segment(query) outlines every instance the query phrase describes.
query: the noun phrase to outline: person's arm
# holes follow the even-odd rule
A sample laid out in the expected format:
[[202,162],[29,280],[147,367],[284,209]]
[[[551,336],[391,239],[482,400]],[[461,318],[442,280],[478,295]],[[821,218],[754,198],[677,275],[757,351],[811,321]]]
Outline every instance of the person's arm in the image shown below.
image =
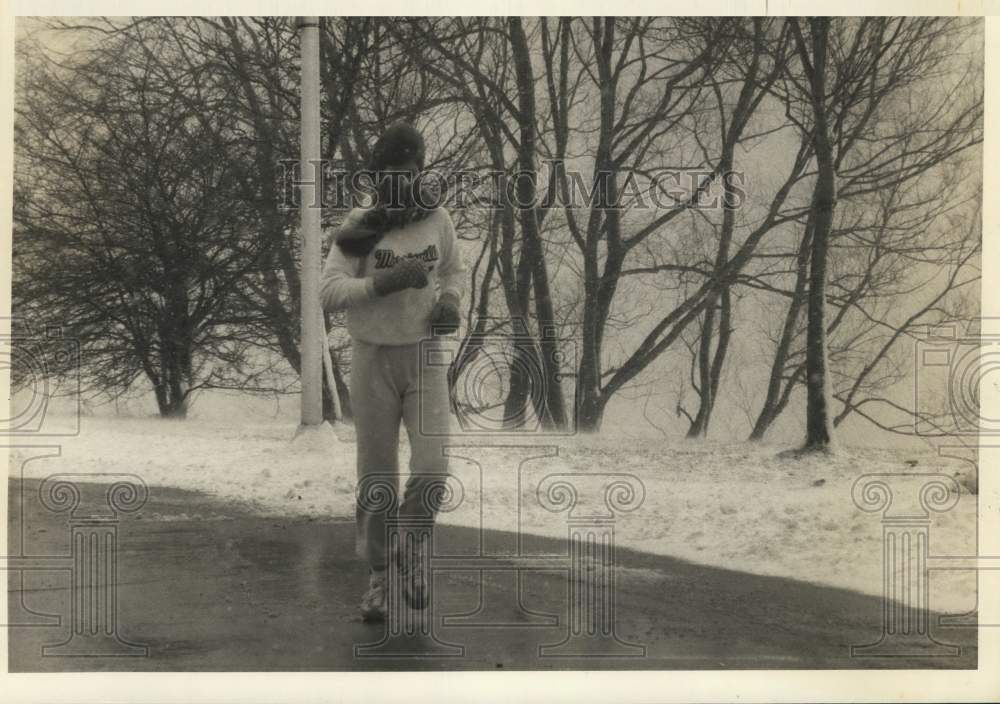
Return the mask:
[[433,335],[449,335],[459,329],[461,321],[460,305],[466,281],[466,269],[457,246],[457,234],[452,220],[447,211],[443,209],[444,230],[441,234],[441,254],[438,275],[440,289],[439,297],[432,310],[430,320]]
[[[372,276],[360,277],[356,274],[361,258],[345,254],[340,245],[342,235],[351,233],[350,228],[355,228],[355,216],[349,216],[339,230],[327,256],[321,280],[321,299],[324,310],[332,312],[352,307],[359,304],[411,288],[423,288],[428,282],[426,264],[415,258],[399,260],[391,269],[381,270]],[[362,226],[359,231],[365,231]]]
[[357,218],[353,210],[335,234],[322,273],[320,290],[323,309],[330,312],[346,309],[376,298],[373,277],[358,277],[356,273],[360,260],[359,258],[346,256],[336,242],[345,227],[353,227]]

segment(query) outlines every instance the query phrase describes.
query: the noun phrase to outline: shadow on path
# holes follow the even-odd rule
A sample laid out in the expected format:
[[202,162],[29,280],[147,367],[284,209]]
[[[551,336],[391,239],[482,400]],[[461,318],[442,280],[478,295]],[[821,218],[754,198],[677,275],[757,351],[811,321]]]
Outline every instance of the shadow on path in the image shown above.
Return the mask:
[[[551,657],[539,654],[539,646],[557,644],[567,636],[567,573],[559,559],[543,560],[532,570],[436,570],[432,619],[434,638],[449,657],[424,657],[435,642],[423,636],[410,645],[414,657],[357,657],[354,648],[382,640],[387,626],[360,622],[356,605],[367,581],[365,566],[355,557],[353,522],[261,517],[240,506],[191,492],[152,486],[148,502],[138,513],[123,516],[118,528],[117,583],[118,632],[122,639],[149,647],[146,657],[71,657],[42,655],[42,647],[67,641],[71,630],[71,573],[64,568],[26,569],[9,571],[9,624],[34,623],[9,628],[9,671],[224,671],[533,669],[976,668],[976,630],[931,628],[936,640],[961,646],[958,657],[851,658],[850,646],[877,641],[881,631],[881,598],[781,578],[757,576],[618,548],[615,633],[622,641],[644,647],[641,657]],[[39,502],[39,481],[10,481],[9,555],[62,556],[70,554],[68,516],[47,511]],[[480,537],[474,529],[440,525],[436,541],[449,554],[470,554]],[[525,537],[524,550],[536,555],[566,553],[565,541]],[[79,485],[98,496],[106,490],[101,485]],[[23,495],[23,513],[15,499]]]

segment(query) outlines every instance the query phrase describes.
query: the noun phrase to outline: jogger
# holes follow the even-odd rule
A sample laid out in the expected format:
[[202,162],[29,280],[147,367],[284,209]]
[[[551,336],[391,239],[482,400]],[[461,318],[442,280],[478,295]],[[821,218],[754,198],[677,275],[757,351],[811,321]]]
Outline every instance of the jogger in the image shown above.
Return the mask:
[[[378,175],[378,201],[373,207],[352,209],[338,230],[323,270],[321,293],[326,311],[346,310],[347,328],[352,339],[351,398],[357,437],[358,502],[357,507],[358,553],[369,562],[370,583],[360,609],[367,620],[385,617],[385,574],[393,561],[400,572],[405,600],[417,609],[427,606],[427,591],[421,555],[428,548],[423,540],[409,541],[403,554],[387,555],[386,518],[394,514],[433,521],[448,464],[443,450],[449,429],[448,367],[435,352],[435,336],[454,332],[460,324],[459,307],[466,273],[458,252],[456,232],[449,213],[443,207],[428,207],[417,179],[424,160],[423,139],[411,126],[395,125],[375,143],[370,170]],[[410,473],[398,508],[395,504],[399,481],[398,450],[400,420],[406,425],[411,450]]]

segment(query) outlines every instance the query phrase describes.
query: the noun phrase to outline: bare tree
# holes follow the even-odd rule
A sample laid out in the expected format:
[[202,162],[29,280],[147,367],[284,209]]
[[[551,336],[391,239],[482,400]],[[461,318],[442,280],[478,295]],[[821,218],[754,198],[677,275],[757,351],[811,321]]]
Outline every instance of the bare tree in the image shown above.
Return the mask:
[[[599,105],[596,144],[587,146],[595,156],[589,207],[576,207],[570,177],[564,174],[559,185],[566,208],[566,227],[580,254],[584,292],[580,308],[582,349],[577,382],[579,429],[598,430],[608,401],[672,346],[686,328],[700,318],[711,330],[716,326],[714,310],[739,271],[747,265],[764,236],[791,217],[782,208],[805,166],[807,147],[794,156],[787,179],[779,185],[770,203],[762,203],[763,215],[738,243],[733,238],[735,219],[723,217],[717,249],[709,261],[677,261],[671,237],[683,239],[684,215],[700,204],[713,182],[729,177],[735,148],[784,62],[786,38],[770,21],[757,22],[747,34],[737,21],[704,19],[608,18],[581,21],[574,32],[564,25],[559,35],[578,59],[574,70],[560,53],[557,41],[548,42],[549,105],[566,105],[566,112],[555,117],[556,159],[562,159],[570,142],[572,109],[586,110],[583,85],[593,90]],[[627,284],[637,282],[659,287],[658,278],[674,277],[669,286],[680,295],[659,301],[668,310],[646,325],[638,344],[625,350],[611,363],[604,350],[606,333],[629,295]],[[662,204],[665,189],[657,174],[675,169],[698,174],[683,196],[669,194],[669,207],[655,208],[651,217],[637,218],[651,209],[634,207],[649,195]],[[730,82],[739,87],[734,101],[721,96],[721,81],[713,87],[711,78],[728,65]],[[706,426],[714,396],[711,381],[703,387],[707,402],[696,435]],[[724,345],[705,366],[708,380],[725,355]],[[633,207],[637,215],[624,216]]]
[[828,244],[836,198],[836,180],[827,95],[827,58],[830,18],[809,18],[809,44],[804,37],[798,19],[788,20],[793,34],[805,77],[806,91],[812,110],[812,143],[816,158],[817,171],[811,208],[810,265],[807,303],[806,380],[807,396],[805,449],[825,449],[832,442],[832,427],[829,407],[830,393],[827,363],[826,316],[826,279]]
[[[81,374],[92,390],[126,390],[142,376],[150,383],[162,416],[183,417],[196,389],[221,386],[252,367],[248,346],[232,325],[234,293],[248,272],[259,266],[261,251],[246,236],[250,224],[232,194],[243,176],[231,137],[220,130],[208,129],[188,98],[199,93],[207,110],[233,99],[231,94],[207,83],[152,25],[125,27],[105,22],[95,26],[101,37],[67,59],[46,59],[36,46],[22,45],[21,66],[30,79],[18,97],[17,144],[19,190],[15,210],[16,224],[14,309],[19,316],[64,327],[82,346]],[[158,51],[158,62],[147,61],[147,51]]]
[[[832,166],[839,184],[835,207],[847,210],[833,221],[826,245],[834,267],[847,256],[861,256],[861,267],[842,282],[832,281],[835,293],[826,303],[837,310],[824,327],[826,336],[832,336],[858,302],[891,301],[894,291],[884,272],[891,270],[904,281],[921,259],[943,266],[967,259],[965,245],[952,246],[955,237],[930,236],[929,226],[962,199],[956,188],[964,173],[952,165],[981,140],[982,100],[975,76],[964,66],[948,63],[956,45],[967,33],[968,26],[949,20],[902,18],[836,19],[827,31],[831,40],[825,106],[831,121]],[[795,388],[809,382],[809,340],[814,343],[812,360],[815,364],[817,330],[813,331],[804,351],[799,345],[803,311],[809,300],[817,209],[811,209],[803,224],[794,259],[792,286],[776,289],[765,283],[763,289],[777,291],[789,301],[775,347],[765,399],[750,437],[759,440],[788,403]],[[786,113],[805,134],[814,135],[812,98],[804,98],[813,89],[804,72],[803,78],[790,78],[776,94],[786,105]],[[839,342],[827,355],[836,366],[850,355],[857,359],[858,352]],[[924,179],[933,184],[915,192],[914,185]],[[915,98],[922,100],[922,110],[910,109]],[[780,270],[769,272],[764,278],[785,276]],[[853,364],[833,374],[852,374]],[[813,385],[814,404],[821,389]],[[843,413],[837,413],[833,424],[843,421]],[[941,84],[954,86],[941,93]],[[862,346],[856,338],[849,345]]]
[[[722,176],[722,222],[713,228],[719,230],[712,272],[717,276],[723,272],[729,259],[731,247],[737,224],[736,218],[739,199],[735,181],[735,153],[758,106],[765,97],[765,91],[779,76],[783,63],[780,59],[772,63],[769,76],[765,64],[772,49],[767,42],[767,26],[763,18],[754,19],[745,35],[737,30],[731,51],[732,61],[724,62],[708,77],[716,100],[722,148],[718,171]],[[690,425],[687,436],[693,438],[706,436],[718,393],[721,376],[733,330],[732,279],[720,278],[716,287],[708,295],[698,332],[696,350],[692,350],[697,369],[690,382],[698,397],[698,408],[693,418],[680,403],[677,410],[688,418]],[[725,95],[727,84],[732,81],[740,88],[733,105],[728,105]]]
[[[502,335],[510,336],[509,385],[503,417],[509,426],[524,424],[529,404],[543,426],[565,428],[568,418],[558,363],[557,337],[542,332],[559,328],[550,287],[549,262],[541,234],[554,185],[551,179],[546,189],[538,186],[539,126],[541,120],[536,107],[536,72],[532,58],[533,39],[519,18],[438,18],[397,23],[395,37],[422,70],[446,83],[467,112],[471,133],[476,134],[495,189],[486,216],[478,225],[488,233],[479,254],[487,266],[474,268],[474,276],[482,272],[482,280],[473,280],[475,295],[470,311],[475,312],[450,377],[454,380],[482,354],[484,340]],[[509,324],[498,327],[490,305],[494,288],[501,292]]]

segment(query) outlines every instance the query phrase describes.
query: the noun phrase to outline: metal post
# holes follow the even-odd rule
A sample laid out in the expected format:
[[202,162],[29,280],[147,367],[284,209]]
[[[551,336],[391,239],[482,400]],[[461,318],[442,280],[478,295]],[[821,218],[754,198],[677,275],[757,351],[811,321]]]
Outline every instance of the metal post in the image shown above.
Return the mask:
[[300,226],[302,242],[301,271],[301,425],[306,426],[319,426],[322,422],[322,367],[320,330],[316,322],[321,319],[319,292],[321,260],[320,235],[320,87],[319,64],[319,17],[297,17],[300,42],[301,62]]

